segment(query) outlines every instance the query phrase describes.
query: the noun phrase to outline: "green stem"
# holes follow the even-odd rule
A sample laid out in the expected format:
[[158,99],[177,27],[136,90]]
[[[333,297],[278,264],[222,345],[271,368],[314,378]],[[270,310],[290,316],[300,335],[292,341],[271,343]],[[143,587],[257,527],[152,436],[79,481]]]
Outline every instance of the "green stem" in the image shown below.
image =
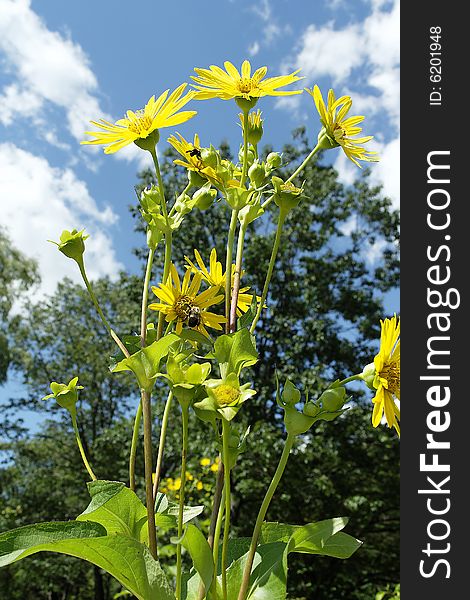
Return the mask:
[[331,386],[332,387],[338,387],[346,384],[350,382],[358,380],[362,380],[362,374],[357,374],[342,380]]
[[223,600],[227,600],[227,577],[226,573],[228,545],[230,526],[231,500],[230,479],[229,456],[229,451],[230,431],[231,427],[229,421],[222,419],[222,424],[223,430],[222,434],[223,440],[223,457],[225,478],[224,485],[225,509],[225,518],[223,540],[221,560],[222,588]]
[[230,320],[230,332],[234,332],[236,327],[237,311],[238,298],[240,287],[242,266],[243,252],[245,236],[247,228],[247,224],[245,222],[240,225],[237,244],[236,264],[234,274],[232,295],[231,299]]
[[83,260],[80,262],[78,262],[79,267],[83,280],[88,291],[92,301],[105,327],[109,334],[126,357],[129,357],[130,355],[127,349],[123,343],[111,327],[103,313],[96,297],[89,281],[87,277],[84,265]]
[[304,169],[307,164],[311,159],[318,151],[320,148],[320,144],[317,144],[297,169],[291,175],[286,181],[286,183],[290,182],[291,181]]
[[147,324],[147,310],[150,279],[151,278],[152,268],[155,250],[153,249],[149,249],[147,264],[144,281],[143,288],[141,311],[141,346],[145,347],[146,340]]
[[210,548],[214,547],[215,532],[219,509],[221,502],[221,498],[223,493],[224,471],[224,465],[219,454],[219,460],[214,493],[213,500],[213,504],[210,523],[208,536],[207,540]]
[[[178,524],[178,538],[181,538],[183,534],[183,522],[184,496],[186,477],[186,465],[188,436],[188,424],[189,406],[181,405],[182,411],[182,450],[181,473],[181,482],[179,503]],[[181,600],[182,576],[182,565],[181,544],[177,544],[177,563],[176,586],[176,600]]]
[[[166,221],[167,229],[165,233],[165,255],[162,282],[166,283],[169,274],[171,261],[172,241],[172,236],[164,189],[164,183],[162,178],[157,155],[155,149],[149,153],[151,153],[155,168],[160,194],[162,214]],[[157,327],[157,339],[162,338],[164,319],[164,314],[160,312]]]
[[[172,244],[172,233],[168,231],[165,235],[165,251],[164,266],[163,271],[162,282],[166,284],[169,275],[171,262]],[[158,318],[157,333],[157,340],[161,338],[163,333],[164,319],[164,315],[161,311]]]
[[248,136],[247,134],[248,130],[249,114],[249,110],[243,112],[243,144],[244,142],[243,149],[243,165],[242,174],[240,182],[241,187],[244,186],[248,171],[248,163],[247,159],[248,151]]
[[238,597],[238,600],[245,600],[249,589],[249,584],[252,567],[261,530],[262,524],[275,491],[284,472],[295,437],[293,434],[288,434],[285,443],[284,448],[275,473],[263,501],[258,514],[253,533],[250,548],[245,566],[241,585]]
[[164,447],[166,438],[167,427],[171,408],[172,404],[173,394],[171,391],[168,395],[162,419],[160,434],[158,453],[153,488],[153,495],[155,500],[158,490],[161,473],[162,464]]
[[288,210],[281,208],[279,214],[278,223],[268,269],[260,302],[254,319],[249,332],[253,333],[256,327],[265,303],[271,279],[275,264],[280,243],[282,230],[288,211]]
[[218,558],[219,542],[223,519],[225,508],[225,487],[222,492],[221,499],[219,506],[214,534],[212,551],[213,551],[214,572],[212,586],[212,594],[214,598],[216,598],[217,580]]
[[149,545],[150,552],[153,558],[157,559],[156,530],[155,519],[152,477],[153,472],[152,455],[152,430],[151,409],[150,394],[143,389],[141,397],[143,419],[144,437],[144,466],[145,484],[146,504],[148,525]]
[[77,424],[76,415],[71,412],[72,424],[78,446],[84,465],[90,476],[93,481],[98,480],[92,469],[87,459],[83,445],[81,439]]
[[142,416],[142,403],[140,400],[139,403],[134,422],[132,438],[129,459],[129,486],[131,490],[135,491],[135,467],[137,448],[138,441],[139,437],[140,427]]
[[226,265],[225,298],[225,315],[227,320],[226,325],[226,333],[230,333],[230,316],[231,300],[232,278],[232,264],[233,248],[237,224],[239,209],[232,209],[231,218],[227,242],[226,259]]

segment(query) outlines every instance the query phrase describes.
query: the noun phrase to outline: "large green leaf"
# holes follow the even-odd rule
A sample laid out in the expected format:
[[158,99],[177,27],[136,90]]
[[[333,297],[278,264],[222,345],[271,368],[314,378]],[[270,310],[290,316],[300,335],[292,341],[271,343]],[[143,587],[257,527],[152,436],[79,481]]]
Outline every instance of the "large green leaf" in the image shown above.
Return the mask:
[[222,335],[218,337],[214,345],[214,356],[220,365],[221,377],[223,378],[230,373],[236,373],[238,376],[243,368],[251,366],[257,362],[258,358],[258,353],[256,349],[254,336],[250,333],[248,329],[244,328],[232,334]]
[[[168,498],[163,494],[159,492],[157,495],[155,503],[155,519],[157,527],[164,529],[169,529],[177,526],[177,519],[179,512],[179,504],[168,500]],[[196,506],[184,506],[183,511],[183,524],[185,524],[200,514],[204,509],[204,505],[200,505]]]
[[147,521],[147,510],[137,495],[121,482],[99,480],[88,483],[88,489],[91,496],[91,502],[84,512],[77,517],[77,521],[90,521],[102,524],[109,535],[116,533],[128,536],[142,542],[148,542],[148,533],[147,528],[143,527]]
[[181,339],[175,334],[171,333],[166,335],[159,340],[133,354],[119,362],[111,368],[111,372],[132,371],[136,377],[140,388],[150,393],[159,374],[161,360],[168,354],[170,346]]
[[[286,596],[288,561],[288,554],[292,552],[323,555],[344,559],[352,555],[360,546],[361,542],[341,531],[347,523],[348,519],[340,517],[300,526],[291,525],[280,523],[264,523],[262,529],[261,542],[257,549],[250,579],[250,592],[248,598],[252,600],[284,600]],[[247,556],[246,554],[233,562],[229,569],[227,578],[228,584],[228,600],[236,600]]]
[[174,595],[158,562],[153,559],[147,547],[136,540],[118,533],[107,535],[106,529],[99,523],[72,521],[31,525],[12,530],[0,535],[0,566],[4,566],[41,551],[52,551],[83,559],[105,570],[117,579],[120,583],[140,600],[174,600]]
[[189,524],[187,527],[181,540],[177,540],[189,553],[193,562],[194,567],[204,585],[205,590],[208,591],[212,581],[214,570],[214,563],[211,549],[206,539],[200,530],[194,524]]

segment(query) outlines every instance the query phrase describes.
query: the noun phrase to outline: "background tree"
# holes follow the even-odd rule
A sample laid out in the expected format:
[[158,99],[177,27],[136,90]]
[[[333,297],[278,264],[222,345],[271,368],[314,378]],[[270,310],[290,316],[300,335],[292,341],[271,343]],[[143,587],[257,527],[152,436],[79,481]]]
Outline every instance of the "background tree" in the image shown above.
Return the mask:
[[[318,162],[309,164],[302,175],[308,200],[292,213],[284,231],[276,270],[257,337],[260,360],[252,372],[258,394],[238,413],[240,430],[250,424],[249,450],[240,457],[234,474],[233,521],[236,534],[249,535],[262,497],[279,456],[283,427],[274,397],[276,368],[281,378],[287,376],[314,395],[324,388],[325,381],[359,372],[375,353],[384,294],[398,284],[398,217],[376,187],[369,186],[367,170],[351,188],[339,184],[335,170]],[[351,516],[349,531],[366,542],[349,561],[296,556],[290,572],[289,598],[369,600],[376,592],[398,581],[398,444],[391,430],[371,428],[371,402],[357,394],[355,406],[334,423],[320,425],[298,442],[268,514],[268,519],[299,523],[340,515]],[[51,379],[66,380],[76,373],[86,388],[79,417],[95,471],[102,477],[127,480],[127,455],[132,414],[138,402],[128,380],[107,373],[107,356],[114,351],[82,288],[65,283],[49,301],[15,324],[15,367],[23,373],[29,394],[22,402],[39,410],[51,409],[38,401]],[[0,473],[5,528],[47,517],[47,503],[39,518],[26,493],[42,497],[34,488],[46,479],[58,498],[73,489],[68,498],[77,505],[64,507],[62,514],[76,516],[88,503],[81,481],[61,475],[61,457],[47,447],[46,434],[66,438],[70,426],[60,416],[51,429],[8,447],[17,464],[31,453],[31,467],[16,469],[10,464]],[[179,270],[195,248],[208,251],[214,246],[223,261],[227,231],[227,217],[221,205],[205,211],[191,213],[173,239]],[[117,285],[105,280],[95,287],[111,323],[122,336],[137,328],[140,283],[123,275]],[[275,213],[270,210],[247,235],[243,283],[261,291],[272,245]],[[194,417],[191,422],[192,454],[188,459],[191,472],[197,473],[202,456],[216,457],[212,433]],[[82,598],[111,598],[113,584],[90,571],[81,580]],[[172,151],[167,151],[162,168],[170,199],[186,185],[186,174],[172,164]],[[304,129],[284,149],[284,175],[291,173],[308,148]],[[176,476],[178,467],[179,426],[170,427],[163,476]],[[49,456],[54,478],[41,471],[39,479],[27,477],[38,457],[32,453],[34,443],[42,447],[42,456]],[[25,581],[24,570],[32,564],[25,561],[0,577],[14,577],[15,589]],[[150,171],[140,175],[138,189],[153,180]],[[46,588],[35,591],[35,598],[62,597],[48,595]],[[154,283],[159,282],[161,261],[157,256]],[[60,581],[49,569],[43,580]],[[162,402],[156,399],[156,415],[161,414]],[[78,453],[70,449],[79,470]],[[16,510],[25,505],[30,514]]]

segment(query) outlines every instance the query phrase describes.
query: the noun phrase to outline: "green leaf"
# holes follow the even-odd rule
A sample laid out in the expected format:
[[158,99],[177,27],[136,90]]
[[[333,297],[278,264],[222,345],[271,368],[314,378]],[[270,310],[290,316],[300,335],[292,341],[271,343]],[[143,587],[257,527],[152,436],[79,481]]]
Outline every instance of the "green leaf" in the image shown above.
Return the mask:
[[214,563],[211,549],[207,541],[201,531],[194,524],[189,524],[186,529],[184,534],[179,542],[189,553],[192,559],[194,567],[199,575],[204,585],[206,591],[208,591],[212,581],[214,569]]
[[[257,549],[250,579],[250,592],[248,596],[250,600],[285,600],[288,563],[288,554],[292,552],[330,556],[343,559],[352,555],[360,546],[361,542],[350,536],[340,531],[347,523],[349,519],[340,517],[300,526],[278,523],[264,523],[262,527],[261,542]],[[227,580],[230,584],[230,591],[228,595],[228,600],[237,600],[236,590],[239,590],[247,553],[233,562],[227,573]]]
[[219,363],[222,379],[229,373],[235,373],[239,376],[242,369],[250,366],[256,363],[258,359],[258,353],[256,349],[254,336],[245,328],[244,328],[232,334],[224,335],[218,337],[214,345],[214,355]]
[[147,528],[143,527],[147,521],[147,510],[136,494],[120,482],[98,480],[89,483],[88,488],[92,499],[86,510],[77,517],[77,521],[91,521],[99,523],[104,526],[109,535],[116,533],[128,536],[142,542],[148,542],[148,536]]
[[175,342],[179,341],[179,337],[175,334],[170,333],[159,340],[144,348],[129,357],[122,360],[111,368],[111,372],[132,371],[136,377],[140,388],[150,393],[159,374],[161,360],[168,354],[170,348]]
[[240,330],[244,328],[249,329],[251,326],[257,311],[257,300],[256,293],[253,293],[253,296],[251,304],[248,310],[239,317],[237,321],[237,330]]
[[0,566],[4,566],[41,551],[50,551],[68,555],[83,559],[105,570],[117,579],[120,583],[140,600],[174,600],[174,595],[158,562],[153,559],[147,547],[133,539],[118,533],[107,535],[104,527],[97,523],[72,521],[36,524],[9,531],[0,536]]
[[[177,526],[177,519],[179,512],[179,504],[174,502],[170,502],[164,494],[158,492],[155,503],[155,516],[156,526],[163,529],[169,529]],[[183,524],[185,524],[199,515],[204,509],[204,505],[194,506],[184,506],[183,511]]]

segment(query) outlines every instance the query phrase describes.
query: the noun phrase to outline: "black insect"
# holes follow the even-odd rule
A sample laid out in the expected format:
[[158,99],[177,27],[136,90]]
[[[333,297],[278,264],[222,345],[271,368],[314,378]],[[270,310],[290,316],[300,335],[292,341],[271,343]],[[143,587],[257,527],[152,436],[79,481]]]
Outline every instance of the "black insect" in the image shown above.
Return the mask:
[[200,325],[201,321],[201,311],[199,307],[195,306],[191,308],[188,319],[188,326],[192,328],[197,327]]
[[201,152],[199,148],[194,147],[194,148],[191,149],[186,151],[191,157],[196,157],[199,159],[203,158],[202,157]]

